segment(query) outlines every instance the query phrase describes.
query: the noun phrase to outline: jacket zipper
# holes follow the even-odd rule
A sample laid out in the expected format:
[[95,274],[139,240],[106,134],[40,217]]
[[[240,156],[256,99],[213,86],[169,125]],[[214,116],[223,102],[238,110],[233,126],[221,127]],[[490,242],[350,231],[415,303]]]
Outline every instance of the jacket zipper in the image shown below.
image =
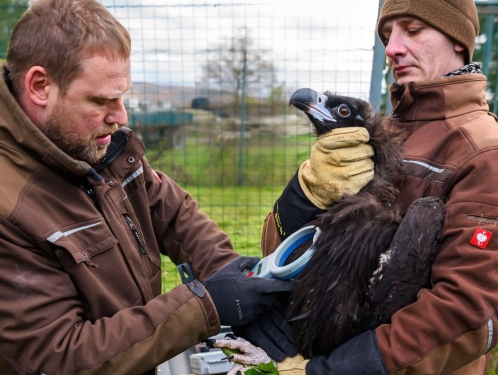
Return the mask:
[[139,234],[137,228],[131,219],[128,215],[125,215],[125,218],[130,228],[133,233],[141,251],[144,256],[145,254],[146,256],[147,252]]

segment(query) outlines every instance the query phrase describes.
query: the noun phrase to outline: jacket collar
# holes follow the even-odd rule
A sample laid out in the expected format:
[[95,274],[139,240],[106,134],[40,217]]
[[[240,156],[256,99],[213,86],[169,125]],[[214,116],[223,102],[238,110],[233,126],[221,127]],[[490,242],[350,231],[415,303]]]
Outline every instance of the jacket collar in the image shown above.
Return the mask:
[[467,74],[427,81],[417,82],[413,82],[401,85],[395,83],[390,86],[391,98],[394,110],[391,116],[392,120],[401,121],[427,121],[442,120],[474,111],[489,111],[489,107],[485,99],[486,77],[481,74]]

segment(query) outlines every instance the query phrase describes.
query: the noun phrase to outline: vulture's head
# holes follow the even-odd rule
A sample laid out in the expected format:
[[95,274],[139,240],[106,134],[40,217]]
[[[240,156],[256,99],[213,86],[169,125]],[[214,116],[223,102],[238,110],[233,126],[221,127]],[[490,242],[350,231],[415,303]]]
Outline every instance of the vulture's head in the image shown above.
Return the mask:
[[320,93],[308,88],[303,88],[296,91],[290,98],[289,104],[306,113],[306,114],[314,126],[315,132],[318,136],[336,128],[345,127],[356,127],[361,126],[366,127],[367,122],[371,122],[374,117],[374,112],[372,106],[367,102],[357,98],[335,95],[327,91],[324,93]]

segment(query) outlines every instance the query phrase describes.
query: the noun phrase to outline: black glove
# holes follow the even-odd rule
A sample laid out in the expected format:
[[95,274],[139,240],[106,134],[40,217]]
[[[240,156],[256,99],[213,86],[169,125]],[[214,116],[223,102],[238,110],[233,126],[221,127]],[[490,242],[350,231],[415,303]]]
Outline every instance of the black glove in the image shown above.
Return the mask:
[[320,375],[324,374],[335,375],[388,375],[387,369],[380,353],[374,331],[370,330],[363,333],[346,342],[333,350],[331,354],[327,356],[318,356],[311,359],[306,366],[306,375]]
[[279,293],[284,292],[291,292],[295,290],[297,283],[293,280],[289,280],[285,281],[272,278],[252,278],[248,277],[241,272],[252,267],[259,261],[259,257],[245,257],[241,256],[230,263],[212,275],[202,283],[210,294],[214,302],[220,317],[221,324],[230,326],[247,324],[255,319],[258,315],[262,313],[272,304],[277,300]]
[[298,172],[296,172],[285,188],[281,195],[274,204],[273,211],[276,225],[280,237],[282,241],[290,235],[311,221],[315,219],[317,215],[326,212],[318,208],[306,197],[299,183]]
[[273,359],[279,362],[283,361],[286,357],[292,357],[298,354],[298,349],[294,346],[293,339],[292,330],[286,318],[286,306],[279,301],[269,308],[266,312],[253,322],[240,326],[231,326],[234,333],[252,343],[252,344],[261,348]]

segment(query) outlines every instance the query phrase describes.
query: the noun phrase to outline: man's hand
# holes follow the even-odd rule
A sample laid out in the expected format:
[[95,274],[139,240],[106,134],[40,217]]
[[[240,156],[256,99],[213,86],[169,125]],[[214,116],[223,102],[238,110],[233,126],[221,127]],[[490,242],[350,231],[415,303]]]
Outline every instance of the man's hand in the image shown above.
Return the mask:
[[251,268],[259,261],[259,257],[241,257],[237,258],[205,280],[202,283],[210,294],[215,304],[222,325],[242,325],[251,322],[277,300],[278,296],[283,292],[291,292],[295,290],[296,284],[294,280],[289,280],[285,281],[272,278],[249,278],[242,272]]
[[305,359],[300,355],[295,355],[297,356],[285,358],[282,362],[278,363],[278,369],[279,375],[306,375],[306,366],[309,360]]
[[344,343],[335,349],[327,356],[317,356],[312,358],[305,367],[306,375],[338,374],[345,375],[389,375],[380,352],[375,335],[375,331],[370,330],[363,333],[355,337]]
[[359,127],[350,127],[348,128],[337,128],[321,136],[312,147],[310,159],[301,164],[299,171],[299,180],[301,188],[308,199],[318,208],[325,209],[337,202],[345,195],[353,195],[359,192],[374,176],[374,164],[371,158],[374,154],[373,148],[368,144],[369,134],[365,128]]
[[273,206],[273,215],[279,236],[282,241],[297,230],[316,218],[320,214],[334,203],[340,201],[344,195],[357,193],[374,177],[374,164],[371,158],[374,154],[373,148],[368,144],[369,136],[368,132],[365,128],[357,127],[335,129],[321,136],[315,143],[312,148],[309,160],[305,161],[289,182]]
[[292,330],[286,319],[286,309],[283,303],[277,302],[257,319],[251,323],[241,326],[232,326],[232,329],[235,334],[242,337],[266,351],[271,358],[279,362],[284,360],[287,357],[292,357],[296,355],[298,351],[293,342]]

